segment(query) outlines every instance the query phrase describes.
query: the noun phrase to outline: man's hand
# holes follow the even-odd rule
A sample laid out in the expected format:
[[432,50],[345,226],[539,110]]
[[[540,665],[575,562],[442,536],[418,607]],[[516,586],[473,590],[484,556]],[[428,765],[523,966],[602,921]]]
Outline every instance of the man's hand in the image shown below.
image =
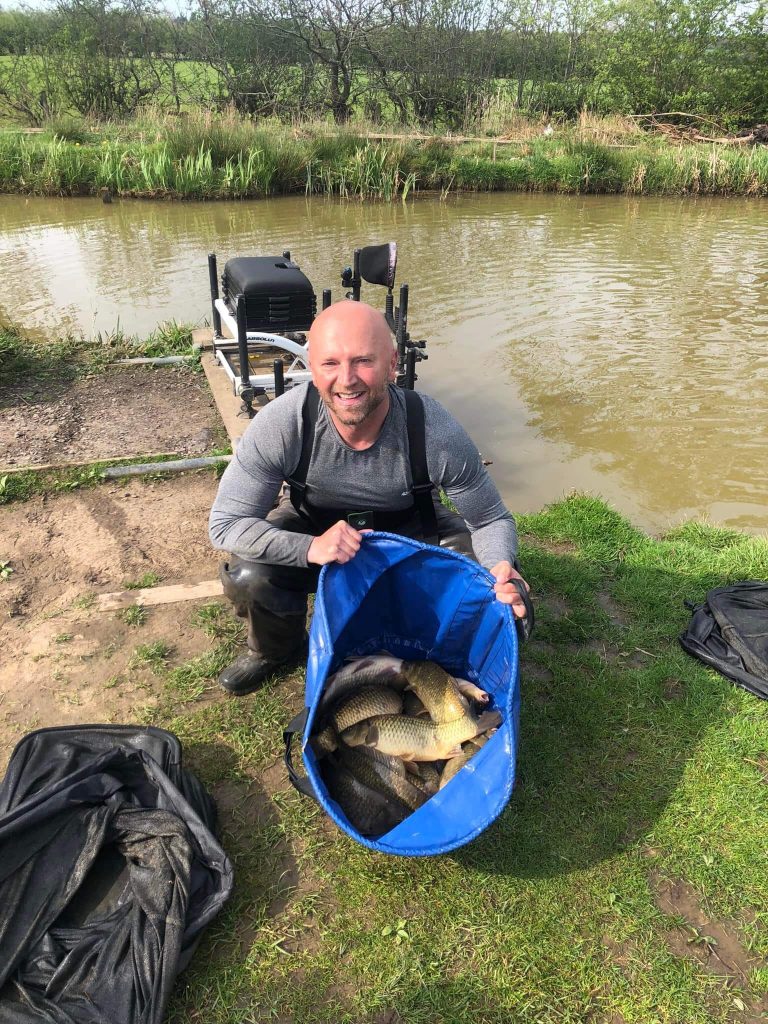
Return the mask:
[[362,533],[356,530],[345,521],[340,520],[324,533],[313,540],[307,554],[307,560],[309,564],[324,565],[333,562],[343,564],[351,560],[356,554],[360,547],[362,540]]
[[492,568],[491,572],[497,581],[494,587],[497,599],[505,604],[511,605],[513,613],[517,618],[524,618],[526,613],[525,605],[515,585],[509,581],[513,579],[521,580],[527,591],[531,589],[519,572],[514,569],[510,562],[502,561]]

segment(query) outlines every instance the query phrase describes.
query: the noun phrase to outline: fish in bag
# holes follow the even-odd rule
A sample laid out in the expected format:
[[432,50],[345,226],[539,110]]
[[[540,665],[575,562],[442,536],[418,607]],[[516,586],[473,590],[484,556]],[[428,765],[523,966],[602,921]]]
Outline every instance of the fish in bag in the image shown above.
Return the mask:
[[[408,856],[425,856],[446,852],[473,840],[503,811],[514,786],[520,699],[518,675],[518,635],[511,609],[496,599],[492,574],[464,555],[392,534],[368,532],[356,557],[346,564],[327,564],[320,574],[310,635],[304,709],[285,730],[286,762],[293,785],[319,803],[336,824],[362,845],[383,852]],[[394,815],[397,823],[378,836],[363,835],[330,794],[318,762],[323,755],[311,738],[328,712],[326,685],[350,659],[383,653],[409,663],[427,661],[438,664],[472,693],[488,694],[485,707],[501,723],[451,780],[410,813]],[[295,735],[300,735],[305,776],[293,766],[292,743]],[[378,811],[380,800],[372,796],[368,817],[387,825],[387,814]],[[532,625],[532,610],[528,601],[528,628]]]

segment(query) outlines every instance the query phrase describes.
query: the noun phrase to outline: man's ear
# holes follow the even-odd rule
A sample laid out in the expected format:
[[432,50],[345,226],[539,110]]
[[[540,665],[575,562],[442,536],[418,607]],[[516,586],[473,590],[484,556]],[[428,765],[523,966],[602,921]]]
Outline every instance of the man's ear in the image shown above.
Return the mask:
[[389,372],[389,378],[392,382],[396,379],[397,373],[397,349],[393,347],[392,355]]

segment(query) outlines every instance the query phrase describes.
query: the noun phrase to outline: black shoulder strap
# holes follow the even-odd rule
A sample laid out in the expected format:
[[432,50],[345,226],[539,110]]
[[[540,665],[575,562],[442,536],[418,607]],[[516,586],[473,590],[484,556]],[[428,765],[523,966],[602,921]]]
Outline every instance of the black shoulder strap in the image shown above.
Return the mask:
[[306,480],[312,452],[319,407],[319,393],[314,385],[310,382],[308,386],[302,410],[302,449],[300,459],[295,471],[288,479],[291,502],[298,514],[307,519],[307,517],[302,507],[306,488]]
[[437,519],[432,498],[433,483],[430,479],[427,465],[424,405],[418,393],[410,389],[403,389],[406,410],[407,428],[412,481],[412,493],[421,522],[424,539],[427,543],[438,544],[438,532]]

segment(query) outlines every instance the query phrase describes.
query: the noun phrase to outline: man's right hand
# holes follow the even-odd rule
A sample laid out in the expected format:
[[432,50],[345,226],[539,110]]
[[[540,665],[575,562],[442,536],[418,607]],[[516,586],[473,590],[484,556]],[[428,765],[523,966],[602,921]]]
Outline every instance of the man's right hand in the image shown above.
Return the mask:
[[340,520],[324,533],[313,540],[307,554],[307,560],[309,564],[324,565],[333,562],[343,564],[351,560],[359,550],[362,540],[362,533],[356,530],[345,521]]

